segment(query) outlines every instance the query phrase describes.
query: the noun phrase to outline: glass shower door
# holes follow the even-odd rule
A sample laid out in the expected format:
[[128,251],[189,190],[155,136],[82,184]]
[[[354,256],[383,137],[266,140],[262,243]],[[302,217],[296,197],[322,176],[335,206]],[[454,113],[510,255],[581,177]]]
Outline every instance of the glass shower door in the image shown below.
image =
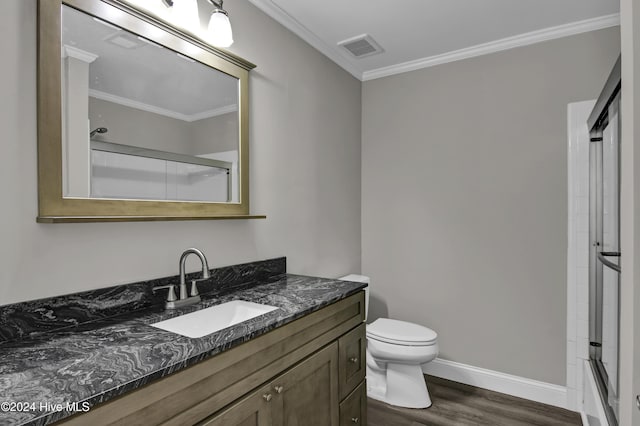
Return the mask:
[[595,134],[592,131],[591,158],[591,239],[592,243],[591,258],[591,357],[611,424],[618,419],[619,301],[620,269],[620,233],[619,218],[620,189],[619,112],[619,94],[608,106],[606,118]]
[[[609,124],[603,131],[602,151],[603,181],[603,235],[602,240],[603,248],[599,260],[603,263],[602,280],[602,346],[601,361],[608,378],[608,402],[618,418],[618,336],[619,314],[619,287],[620,283],[619,262],[620,257],[619,238],[619,147],[619,127],[618,102],[613,102],[609,108]],[[617,268],[607,262],[613,263]]]

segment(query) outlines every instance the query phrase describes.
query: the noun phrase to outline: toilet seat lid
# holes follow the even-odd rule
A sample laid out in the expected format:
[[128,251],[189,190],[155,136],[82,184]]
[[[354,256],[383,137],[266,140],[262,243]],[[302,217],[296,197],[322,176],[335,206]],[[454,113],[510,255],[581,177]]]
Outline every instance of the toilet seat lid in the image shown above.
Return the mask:
[[435,343],[437,336],[436,332],[426,327],[413,323],[397,320],[385,318],[380,318],[371,323],[366,326],[366,333],[368,337],[385,342],[410,345],[426,345]]

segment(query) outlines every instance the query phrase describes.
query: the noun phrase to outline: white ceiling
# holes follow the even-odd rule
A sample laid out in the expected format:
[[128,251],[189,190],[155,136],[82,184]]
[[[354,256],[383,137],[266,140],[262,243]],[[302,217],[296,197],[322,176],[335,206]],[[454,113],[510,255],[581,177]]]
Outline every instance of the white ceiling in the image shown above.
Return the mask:
[[[77,10],[64,6],[62,12],[62,44],[98,57],[89,66],[89,87],[91,96],[117,103],[187,121],[193,121],[237,110],[238,96],[238,84],[237,79],[155,44],[151,44],[131,33],[108,24],[102,23]],[[129,44],[129,48],[116,44],[118,40]]]
[[[305,0],[249,0],[255,5],[361,80],[367,80],[474,56],[602,28],[619,25],[619,0],[402,0],[393,2],[377,0]],[[367,33],[384,49],[383,53],[358,59],[339,46],[338,42]]]

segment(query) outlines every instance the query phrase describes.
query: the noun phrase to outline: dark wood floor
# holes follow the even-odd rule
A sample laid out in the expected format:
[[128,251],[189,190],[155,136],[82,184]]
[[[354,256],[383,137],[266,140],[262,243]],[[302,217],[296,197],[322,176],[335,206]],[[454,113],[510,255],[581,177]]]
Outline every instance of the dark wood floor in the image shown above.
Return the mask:
[[394,407],[372,399],[368,398],[368,426],[375,426],[558,426],[581,425],[580,414],[551,406],[442,379],[426,375],[428,387],[433,403],[429,409],[410,409]]

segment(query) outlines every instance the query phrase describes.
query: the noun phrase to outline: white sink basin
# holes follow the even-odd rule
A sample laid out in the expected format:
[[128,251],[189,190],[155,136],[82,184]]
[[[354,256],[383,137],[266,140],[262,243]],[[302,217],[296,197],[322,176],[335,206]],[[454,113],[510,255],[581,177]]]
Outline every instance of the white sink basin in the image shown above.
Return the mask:
[[193,338],[198,338],[262,315],[277,309],[277,307],[239,300],[214,306],[167,320],[152,324],[151,326],[188,337]]

